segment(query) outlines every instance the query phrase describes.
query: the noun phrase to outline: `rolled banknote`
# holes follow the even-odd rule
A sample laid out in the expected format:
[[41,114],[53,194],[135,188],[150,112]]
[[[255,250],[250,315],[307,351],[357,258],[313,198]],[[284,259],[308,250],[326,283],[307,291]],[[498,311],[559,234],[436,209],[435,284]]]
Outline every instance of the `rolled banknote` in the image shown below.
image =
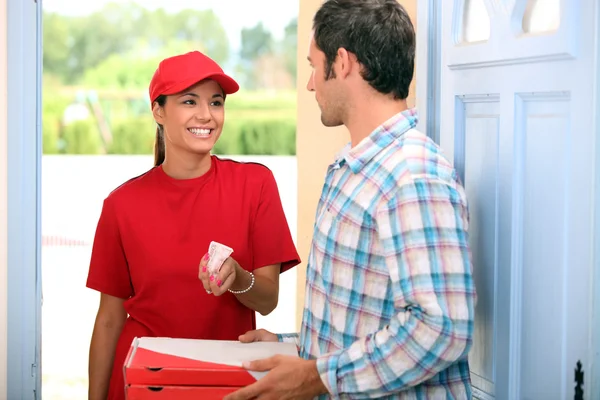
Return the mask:
[[212,241],[209,246],[209,250],[208,251],[209,255],[209,259],[207,265],[209,271],[212,276],[218,273],[224,262],[233,252],[233,249],[218,242]]

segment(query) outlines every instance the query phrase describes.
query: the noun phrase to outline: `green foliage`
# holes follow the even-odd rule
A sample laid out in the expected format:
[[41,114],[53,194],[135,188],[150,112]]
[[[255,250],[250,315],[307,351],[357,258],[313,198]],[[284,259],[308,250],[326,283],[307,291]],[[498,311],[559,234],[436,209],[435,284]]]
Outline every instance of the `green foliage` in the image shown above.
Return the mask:
[[60,127],[57,120],[51,120],[43,123],[42,136],[43,154],[59,154],[59,139]]
[[273,74],[277,70],[284,70],[291,78],[289,81],[294,87],[296,82],[297,36],[297,17],[289,22],[285,28],[283,40],[279,42],[275,41],[271,33],[264,26],[261,21],[252,28],[243,28],[241,32],[241,39],[240,62],[235,70],[236,74],[242,82],[244,87],[253,90],[265,89],[264,84],[264,79],[260,80],[261,76]]
[[84,75],[84,80],[87,86],[112,89],[135,89],[147,86],[160,60],[161,59],[151,59],[131,58],[113,54],[100,63],[99,65],[86,71]]
[[63,128],[62,137],[64,144],[64,150],[60,153],[75,154],[98,154],[102,153],[102,147],[101,138],[98,129],[93,120],[81,120],[71,123]]
[[43,60],[45,72],[59,75],[68,72],[64,70],[67,68],[69,59],[69,51],[68,40],[70,35],[68,26],[65,22],[66,17],[63,17],[54,13],[49,13],[45,12],[43,16],[43,33],[44,49]]
[[296,83],[297,73],[297,31],[298,23],[297,18],[295,18],[286,26],[285,30],[285,34],[283,42],[283,56],[285,61],[285,65],[288,72],[293,78],[294,83]]
[[295,121],[286,119],[273,119],[243,125],[240,132],[240,146],[244,154],[284,155],[295,155],[296,149],[295,143],[296,131],[296,125]]
[[70,102],[69,99],[54,95],[52,87],[49,85],[44,87],[42,103],[42,136],[43,154],[56,154],[61,152],[61,145],[63,143],[60,138],[62,121],[62,114]]
[[272,53],[273,47],[273,40],[272,35],[263,25],[261,21],[258,24],[251,28],[243,28],[241,32],[241,58],[245,60],[252,61],[264,55]]
[[257,111],[261,110],[270,112],[279,111],[285,111],[295,113],[297,100],[295,91],[282,91],[275,93],[271,93],[256,91],[250,92],[241,90],[237,93],[226,98],[226,113],[236,113],[244,111]]
[[214,148],[214,154],[233,155],[295,155],[296,145],[295,141],[296,135],[296,123],[295,118],[281,118],[261,119],[235,118],[226,122],[222,133]]
[[[80,83],[88,70],[97,68],[108,59],[115,56],[136,57],[153,60],[166,54],[172,55],[184,51],[203,50],[219,63],[225,63],[229,56],[229,42],[224,27],[212,10],[186,9],[174,14],[166,13],[163,9],[149,10],[135,3],[127,2],[116,2],[108,4],[100,10],[85,16],[73,17],[44,12],[44,28],[43,35],[44,51],[43,60],[45,71],[59,76],[64,83]],[[154,61],[153,70],[158,65]],[[146,43],[140,47],[140,42]],[[149,82],[145,80],[144,87]]]
[[153,150],[156,126],[152,117],[138,117],[113,122],[112,134],[113,139],[108,151],[111,154],[151,154]]
[[[148,84],[160,61],[166,57],[194,50],[203,51],[224,67],[232,54],[227,35],[219,19],[212,10],[187,9],[176,13],[168,13],[162,8],[151,10],[138,3],[114,1],[96,12],[81,16],[68,16],[44,12],[43,53],[44,74],[43,81],[43,154],[152,154],[155,129],[147,97]],[[226,121],[224,130],[214,150],[217,154],[295,154],[296,109],[295,78],[297,20],[292,20],[286,28],[283,40],[275,41],[271,32],[261,23],[242,29],[239,61],[232,66],[236,72],[234,76],[241,85],[241,90],[226,100]],[[62,117],[68,106],[75,103],[88,107],[91,118],[65,124]],[[107,122],[113,140],[105,144],[97,122]]]
[[[226,102],[226,119],[223,131],[214,149],[215,154],[232,155],[295,155],[296,119],[296,99],[293,92],[270,95],[263,93],[246,92],[230,96]],[[137,116],[123,112],[119,112],[119,117],[109,121],[113,141],[106,148],[103,142],[95,119],[74,122],[66,126],[62,126],[62,113],[70,102],[68,97],[50,95],[47,90],[43,104],[43,144],[44,154],[152,154],[156,127],[149,109]],[[124,102],[111,103],[110,108],[119,109],[126,108]]]

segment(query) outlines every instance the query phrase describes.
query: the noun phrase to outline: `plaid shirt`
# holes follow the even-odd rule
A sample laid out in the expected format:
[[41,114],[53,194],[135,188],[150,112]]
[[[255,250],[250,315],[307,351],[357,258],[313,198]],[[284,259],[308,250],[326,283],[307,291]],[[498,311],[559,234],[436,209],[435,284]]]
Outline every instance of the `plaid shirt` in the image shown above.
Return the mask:
[[415,129],[417,119],[415,110],[407,110],[391,118],[353,149],[348,146],[336,162],[329,167],[318,207],[307,271],[306,293],[301,334],[279,334],[280,341],[296,341],[302,358],[317,359],[318,370],[333,399],[383,398],[394,399],[471,399],[470,376],[467,355],[472,343],[474,310],[476,299],[468,240],[468,210],[464,191],[451,164],[444,158],[436,144]]

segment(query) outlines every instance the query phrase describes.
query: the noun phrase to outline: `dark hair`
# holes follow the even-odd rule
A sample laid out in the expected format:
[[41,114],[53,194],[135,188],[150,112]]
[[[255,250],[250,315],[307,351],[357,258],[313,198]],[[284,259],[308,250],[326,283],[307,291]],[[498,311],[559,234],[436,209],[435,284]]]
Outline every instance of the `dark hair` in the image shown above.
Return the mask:
[[[157,166],[161,165],[165,159],[165,148],[164,129],[162,125],[157,123],[156,135],[154,149],[154,165]],[[158,103],[159,106],[164,107],[167,97],[164,95],[159,95],[154,102]]]
[[339,48],[343,48],[355,55],[362,66],[361,76],[375,89],[382,94],[393,94],[395,99],[407,99],[409,92],[409,88],[414,72],[415,42],[415,33],[413,25],[405,9],[395,0],[325,0],[313,19],[314,38],[316,45],[326,56],[325,74],[326,80],[336,76],[332,68]]

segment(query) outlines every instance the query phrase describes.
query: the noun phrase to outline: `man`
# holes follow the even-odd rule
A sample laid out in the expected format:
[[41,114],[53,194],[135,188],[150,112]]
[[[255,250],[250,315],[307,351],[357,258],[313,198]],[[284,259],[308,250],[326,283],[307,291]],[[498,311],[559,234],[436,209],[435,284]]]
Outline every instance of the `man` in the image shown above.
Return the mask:
[[240,341],[296,341],[300,357],[275,357],[250,363],[245,368],[269,372],[263,379],[229,396],[225,400],[255,399],[309,399],[315,397],[341,399],[385,398],[390,399],[469,399],[471,395],[468,355],[472,342],[475,295],[468,242],[468,214],[465,194],[449,161],[444,158],[436,144],[415,129],[417,119],[415,110],[407,108],[406,100],[413,75],[416,34],[407,13],[395,0],[327,0],[314,17],[312,38],[308,58],[313,70],[307,89],[314,92],[321,111],[321,121],[326,126],[345,125],[350,133],[350,143],[328,170],[317,211],[315,228],[307,269],[306,298],[300,335],[276,335],[263,330],[251,331],[240,337]]

